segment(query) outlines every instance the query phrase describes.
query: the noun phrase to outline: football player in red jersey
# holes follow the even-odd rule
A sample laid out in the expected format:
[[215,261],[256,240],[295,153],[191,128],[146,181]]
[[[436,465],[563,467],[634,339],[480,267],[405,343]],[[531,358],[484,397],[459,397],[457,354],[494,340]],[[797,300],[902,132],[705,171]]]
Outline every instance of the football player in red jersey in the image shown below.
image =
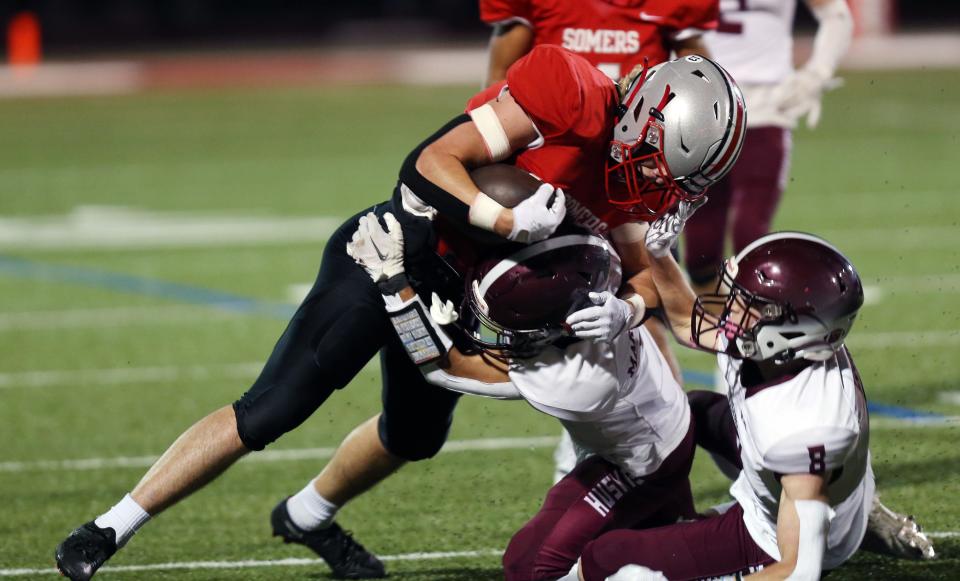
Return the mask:
[[[339,577],[383,577],[384,566],[334,522],[337,509],[408,462],[433,457],[446,439],[458,395],[426,382],[393,329],[378,286],[345,250],[363,214],[394,214],[405,236],[404,270],[421,293],[444,288],[450,267],[439,255],[458,263],[469,258],[470,246],[458,232],[493,233],[517,242],[535,242],[550,235],[566,215],[565,194],[553,185],[566,187],[596,231],[610,233],[630,274],[641,271],[646,261],[642,226],[635,221],[656,219],[681,200],[702,199],[704,188],[723,176],[739,151],[745,115],[739,90],[722,68],[705,59],[692,56],[638,78],[622,101],[615,85],[586,61],[558,47],[539,47],[509,70],[507,85],[471,101],[469,112],[450,121],[406,156],[392,199],[361,212],[340,227],[326,247],[316,282],[289,324],[255,383],[240,399],[200,420],[178,438],[128,495],[108,511],[73,531],[56,549],[57,568],[71,579],[89,579],[146,521],[208,483],[251,450],[260,450],[304,421],[337,389],[345,387],[376,352],[380,350],[383,373],[383,411],[351,432],[319,476],[294,495],[278,503],[270,517],[275,535],[287,542],[303,544],[324,558]],[[505,208],[479,190],[467,170],[510,158],[548,183],[513,208]],[[572,325],[579,334],[600,340],[633,321],[640,306],[630,290],[621,298],[611,296]]]
[[719,14],[717,0],[585,0],[574,2],[566,0],[480,0],[480,18],[494,28],[491,38],[487,85],[503,80],[509,66],[536,46],[546,44],[557,45],[581,55],[615,81],[629,73],[646,59],[651,66],[666,61],[672,52],[680,57],[692,54],[708,55],[700,37],[704,31],[716,28]]
[[[710,55],[702,40],[703,32],[716,28],[719,16],[718,0],[587,0],[575,2],[563,0],[480,0],[480,14],[483,21],[493,26],[490,44],[487,79],[487,85],[503,80],[509,66],[536,46],[546,44],[559,45],[582,56],[612,79],[620,79],[645,64],[652,66],[667,60],[672,52],[681,57],[689,55]],[[679,364],[671,349],[668,334],[659,319],[651,318],[646,324],[668,361],[671,370],[678,381],[682,381]],[[565,433],[556,453],[557,463],[555,481],[571,469],[574,461],[569,437]]]

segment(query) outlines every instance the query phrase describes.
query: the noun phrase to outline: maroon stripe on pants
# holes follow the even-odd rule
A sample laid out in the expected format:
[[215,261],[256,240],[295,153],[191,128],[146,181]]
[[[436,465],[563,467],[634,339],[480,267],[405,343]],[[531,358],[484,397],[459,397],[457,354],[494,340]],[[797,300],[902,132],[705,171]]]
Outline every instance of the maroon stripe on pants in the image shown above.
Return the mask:
[[691,424],[682,442],[664,461],[656,471],[641,478],[632,477],[610,462],[595,456],[578,464],[571,473],[551,488],[540,511],[512,537],[503,558],[505,578],[509,581],[553,580],[566,575],[588,542],[605,532],[619,528],[659,526],[677,521],[680,517],[691,518],[695,515],[688,477],[695,449],[692,415]]
[[728,236],[732,237],[734,253],[739,252],[751,242],[768,233],[786,183],[789,166],[791,143],[791,130],[778,127],[755,127],[747,130],[740,157],[731,171],[708,190],[709,201],[685,224],[684,257],[687,269],[695,283],[701,284],[713,278],[724,255],[724,246]]
[[743,520],[743,511],[738,503],[721,516],[645,530],[619,530],[606,533],[586,546],[580,561],[580,571],[586,581],[602,581],[627,565],[636,564],[661,573],[672,581],[687,581],[748,572],[776,562],[751,539]]

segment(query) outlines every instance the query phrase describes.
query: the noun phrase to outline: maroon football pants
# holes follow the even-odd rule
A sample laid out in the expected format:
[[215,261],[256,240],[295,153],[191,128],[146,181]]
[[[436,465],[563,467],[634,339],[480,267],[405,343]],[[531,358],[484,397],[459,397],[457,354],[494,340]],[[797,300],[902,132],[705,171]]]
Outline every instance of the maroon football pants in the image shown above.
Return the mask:
[[606,533],[586,546],[580,561],[580,571],[586,581],[602,581],[626,565],[637,564],[660,572],[672,581],[694,580],[754,571],[775,561],[752,540],[743,521],[743,511],[739,504],[735,504],[721,516],[644,530],[617,530]]
[[695,514],[688,476],[693,460],[695,444],[691,417],[691,425],[683,441],[664,461],[656,471],[642,478],[632,477],[610,462],[595,456],[582,462],[567,476],[551,488],[540,511],[512,537],[503,558],[506,581],[552,580],[566,575],[588,542],[607,531],[621,528],[658,526],[675,522],[680,518],[692,518]]
[[728,236],[732,238],[734,253],[739,252],[751,242],[768,233],[786,183],[789,166],[791,143],[791,130],[778,127],[756,127],[747,130],[739,159],[727,176],[709,188],[707,193],[709,200],[685,225],[684,260],[692,281],[698,285],[713,279],[724,256],[724,246]]

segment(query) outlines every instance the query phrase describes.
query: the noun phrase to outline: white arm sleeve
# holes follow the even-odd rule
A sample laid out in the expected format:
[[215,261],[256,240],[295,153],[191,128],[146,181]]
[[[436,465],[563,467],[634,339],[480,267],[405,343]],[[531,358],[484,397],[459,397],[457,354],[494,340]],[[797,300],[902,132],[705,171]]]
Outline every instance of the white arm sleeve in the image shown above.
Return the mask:
[[818,26],[814,41],[813,51],[804,68],[811,70],[819,75],[824,79],[830,79],[834,74],[841,59],[851,44],[854,26],[852,16],[845,0],[831,0],[819,6],[808,5],[818,22]]
[[496,399],[522,399],[521,395],[512,382],[488,383],[473,379],[455,376],[448,373],[434,364],[421,367],[421,371],[429,383],[446,389],[464,394],[473,395]]
[[800,526],[797,562],[793,571],[786,581],[820,581],[823,560],[826,549],[830,522],[836,514],[826,503],[816,500],[796,500],[794,505],[797,512]]

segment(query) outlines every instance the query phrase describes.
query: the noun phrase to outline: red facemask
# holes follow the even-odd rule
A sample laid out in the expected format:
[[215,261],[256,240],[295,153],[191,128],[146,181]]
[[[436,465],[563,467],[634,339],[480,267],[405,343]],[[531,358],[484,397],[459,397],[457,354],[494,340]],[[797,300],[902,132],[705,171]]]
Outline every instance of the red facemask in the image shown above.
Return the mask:
[[[668,84],[659,104],[650,108],[650,113],[635,143],[612,141],[610,153],[606,163],[605,186],[609,202],[618,209],[650,223],[660,217],[682,200],[693,201],[704,193],[692,194],[677,185],[669,169],[662,151],[664,136],[661,111],[672,97]],[[630,105],[646,79],[648,71],[645,67],[634,87],[633,92],[624,106],[625,111],[630,111]],[[654,170],[654,176],[643,176],[644,167]]]

